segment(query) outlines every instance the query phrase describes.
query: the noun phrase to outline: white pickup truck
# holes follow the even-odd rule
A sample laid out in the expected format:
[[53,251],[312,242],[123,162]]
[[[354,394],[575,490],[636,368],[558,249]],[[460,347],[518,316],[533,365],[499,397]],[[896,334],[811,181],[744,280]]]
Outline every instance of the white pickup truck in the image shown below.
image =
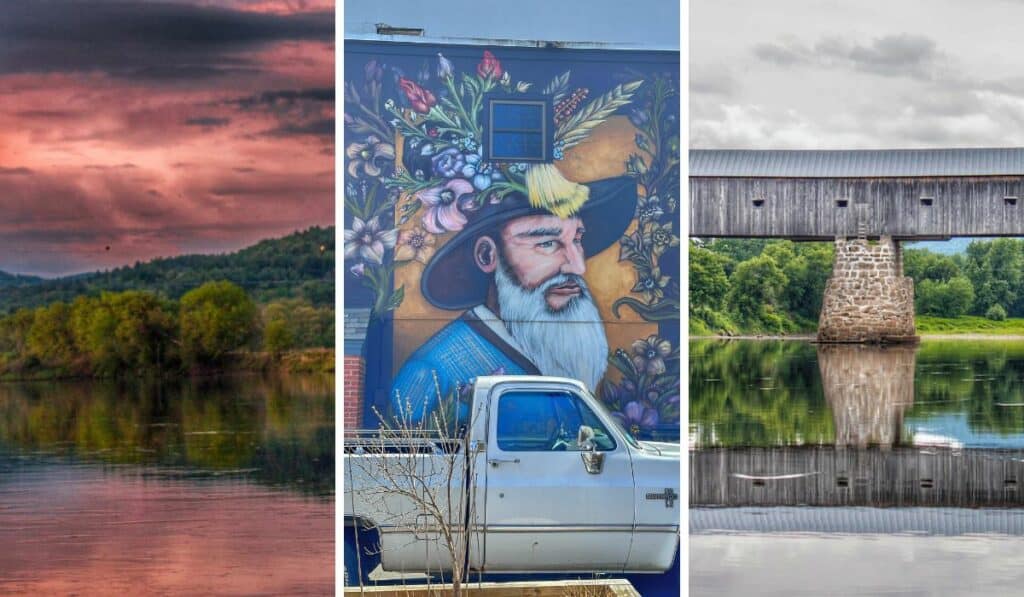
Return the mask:
[[478,377],[471,387],[471,418],[445,434],[433,435],[404,427],[347,433],[344,441],[343,488],[345,527],[345,584],[368,583],[368,574],[379,565],[388,572],[447,573],[457,557],[466,575],[520,573],[663,572],[673,565],[679,543],[680,515],[680,445],[638,441],[577,381],[561,378],[526,376]]

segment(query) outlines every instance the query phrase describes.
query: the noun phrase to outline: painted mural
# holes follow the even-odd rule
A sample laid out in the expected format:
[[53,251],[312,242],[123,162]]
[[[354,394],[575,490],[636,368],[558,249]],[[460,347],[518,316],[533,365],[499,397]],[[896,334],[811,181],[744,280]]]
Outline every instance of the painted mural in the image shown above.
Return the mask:
[[[366,364],[364,424],[373,427],[377,417],[403,413],[420,422],[441,409],[462,419],[469,411],[462,391],[475,376],[493,374],[539,374],[571,377],[585,382],[623,424],[641,437],[678,439],[680,383],[679,193],[678,53],[346,42],[345,52],[345,309],[370,309],[371,321],[362,356]],[[526,161],[489,159],[487,102],[490,97],[547,101],[551,147],[540,160]]]

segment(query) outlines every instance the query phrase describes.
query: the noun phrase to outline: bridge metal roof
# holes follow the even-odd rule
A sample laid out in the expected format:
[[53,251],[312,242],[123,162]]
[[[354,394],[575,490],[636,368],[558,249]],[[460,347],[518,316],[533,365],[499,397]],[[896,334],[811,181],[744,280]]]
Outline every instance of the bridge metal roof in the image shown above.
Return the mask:
[[689,176],[694,177],[832,178],[870,178],[1003,176],[1024,175],[1024,148],[951,148],[947,149],[861,150],[711,150],[691,149],[689,153]]

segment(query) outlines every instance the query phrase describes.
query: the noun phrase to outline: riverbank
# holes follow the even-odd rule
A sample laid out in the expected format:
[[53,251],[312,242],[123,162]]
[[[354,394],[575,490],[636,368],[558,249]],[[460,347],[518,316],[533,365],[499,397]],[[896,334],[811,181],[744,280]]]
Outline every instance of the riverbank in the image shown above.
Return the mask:
[[0,369],[0,382],[47,381],[83,379],[100,379],[105,377],[133,376],[150,374],[167,378],[197,376],[207,376],[243,372],[310,373],[320,373],[333,374],[335,370],[335,350],[331,348],[309,348],[287,351],[275,356],[267,352],[237,352],[229,354],[221,364],[194,367],[189,370],[177,370],[141,373],[135,372],[125,372],[109,376],[94,375],[85,370],[76,370],[64,367],[48,367],[40,365],[20,367],[15,365]]
[[[918,316],[915,320],[918,335],[923,339],[946,339],[979,340],[993,339],[1004,340],[1024,340],[1024,318],[1009,318],[999,322],[976,316],[965,316],[954,318],[945,318],[929,316]],[[791,334],[766,334],[750,333],[728,334],[690,334],[689,338],[694,340],[707,339],[758,340],[786,340],[813,341],[816,337],[814,330]]]

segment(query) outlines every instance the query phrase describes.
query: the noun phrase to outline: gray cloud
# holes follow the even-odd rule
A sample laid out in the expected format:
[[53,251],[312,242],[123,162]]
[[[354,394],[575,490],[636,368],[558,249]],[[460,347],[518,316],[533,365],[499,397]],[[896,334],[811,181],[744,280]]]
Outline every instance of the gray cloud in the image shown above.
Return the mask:
[[753,52],[760,60],[784,67],[816,65],[827,68],[843,67],[859,71],[894,77],[932,78],[946,65],[946,56],[938,51],[936,43],[928,37],[904,33],[879,37],[866,44],[853,42],[836,36],[822,37],[812,48],[797,40],[789,39],[779,42],[754,45]]
[[0,58],[0,73],[101,71],[116,76],[150,79],[175,79],[216,76],[255,69],[255,64],[238,56],[238,52],[263,44],[289,40],[331,42],[334,36],[333,13],[315,13],[288,15],[267,14],[193,5],[96,0],[58,0],[46,2],[35,0],[5,0],[0,15],[0,38],[5,43]]
[[230,118],[210,117],[194,117],[185,120],[184,124],[188,126],[207,127],[221,127],[225,126],[231,122]]
[[725,67],[698,67],[691,68],[689,90],[691,94],[700,94],[724,96],[731,96],[738,90],[739,84]]

